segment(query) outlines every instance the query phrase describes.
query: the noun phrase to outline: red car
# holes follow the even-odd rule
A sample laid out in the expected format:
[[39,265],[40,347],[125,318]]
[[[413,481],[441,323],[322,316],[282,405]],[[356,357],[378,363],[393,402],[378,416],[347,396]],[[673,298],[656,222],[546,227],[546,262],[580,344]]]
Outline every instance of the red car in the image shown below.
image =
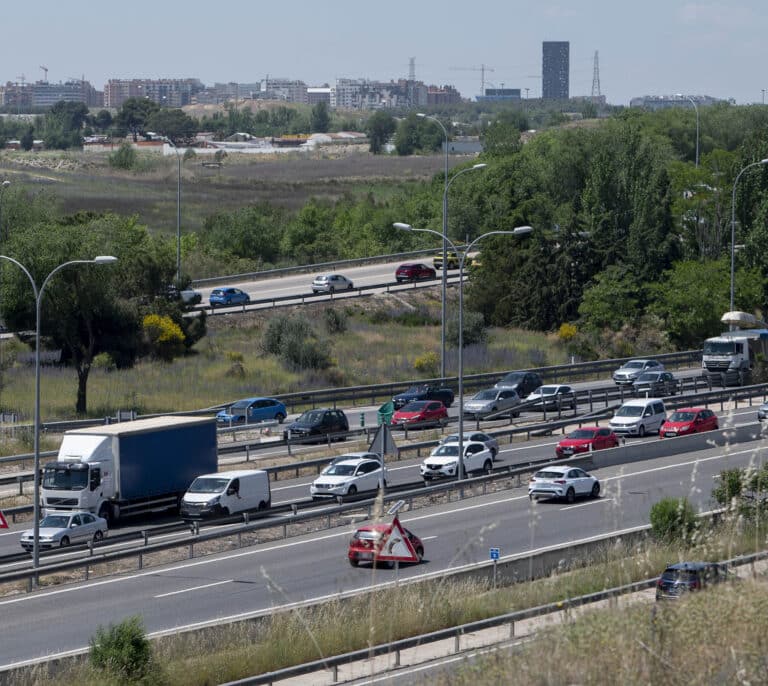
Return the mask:
[[423,263],[406,263],[399,266],[395,273],[395,278],[397,282],[423,280],[436,278],[436,270]]
[[578,453],[582,453],[594,450],[617,447],[619,443],[618,439],[614,432],[609,428],[595,427],[582,427],[571,432],[563,439],[559,442],[555,449],[557,457],[566,457]]
[[392,417],[391,424],[397,426],[423,424],[439,425],[447,421],[448,415],[446,407],[441,401],[431,400],[422,400],[420,401],[412,401],[396,411]]
[[719,429],[719,424],[717,415],[711,410],[704,408],[680,408],[675,411],[662,425],[659,432],[659,438],[672,437],[708,431]]
[[[349,563],[354,567],[358,566],[361,561],[368,561],[373,564],[377,564],[377,559],[387,541],[387,534],[392,526],[385,523],[378,523],[363,526],[357,529],[349,543],[348,554]],[[424,546],[422,541],[414,534],[402,526],[403,533],[408,537],[420,564],[424,555]]]

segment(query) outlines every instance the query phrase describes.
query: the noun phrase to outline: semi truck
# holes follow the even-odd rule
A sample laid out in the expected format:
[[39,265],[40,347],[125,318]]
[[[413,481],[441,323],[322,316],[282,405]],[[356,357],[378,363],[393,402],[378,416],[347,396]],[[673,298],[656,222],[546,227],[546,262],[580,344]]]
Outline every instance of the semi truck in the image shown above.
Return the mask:
[[715,337],[704,340],[702,362],[702,373],[710,382],[722,385],[749,385],[752,380],[752,372],[758,359],[768,360],[768,328],[738,328],[743,327],[766,326],[764,322],[759,321],[751,314],[740,312],[728,312],[720,319],[724,323],[730,325],[731,329]]
[[129,515],[177,509],[186,490],[197,476],[217,470],[216,417],[165,416],[66,431],[55,462],[48,463],[43,467],[41,498],[45,514],[63,510],[87,510],[112,522]]

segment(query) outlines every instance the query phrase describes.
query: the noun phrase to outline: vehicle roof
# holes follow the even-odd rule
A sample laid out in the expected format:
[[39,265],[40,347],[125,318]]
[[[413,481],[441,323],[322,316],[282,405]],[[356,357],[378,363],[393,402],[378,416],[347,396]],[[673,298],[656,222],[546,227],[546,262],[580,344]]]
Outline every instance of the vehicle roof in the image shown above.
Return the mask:
[[339,459],[335,460],[335,465],[343,464],[345,463],[356,464],[363,461],[374,461],[379,462],[378,457],[369,455],[368,456],[352,457],[346,457],[343,459]]
[[657,361],[650,358],[634,358],[627,361],[623,363],[622,362],[622,366],[625,366],[631,363],[635,363],[640,362],[644,363],[652,361]]
[[343,454],[333,459],[340,461],[343,459],[356,459],[363,458],[374,459],[379,460],[379,455],[375,453],[368,451],[362,451],[358,452],[352,452]]
[[687,561],[667,565],[666,570],[699,570],[711,566],[719,566],[719,563],[715,562],[693,561]]
[[[475,444],[480,445],[484,448],[486,447],[485,443],[481,441],[469,440],[464,439],[462,442],[465,447],[469,445]],[[444,441],[441,445],[434,447],[436,448],[452,444],[458,444],[458,438]]]
[[119,435],[139,432],[173,426],[215,423],[215,415],[202,417],[180,416],[166,416],[135,420],[106,425],[101,425],[77,429],[66,430],[65,435]]
[[203,474],[198,476],[197,478],[225,478],[229,479],[234,478],[241,478],[256,474],[268,474],[263,470],[252,470],[234,470]]
[[644,406],[650,403],[658,401],[663,402],[663,398],[635,398],[633,399],[629,399],[624,402],[621,406]]
[[259,396],[255,397],[238,399],[229,405],[239,402],[254,402],[260,400],[272,400],[278,402],[283,402],[274,398],[265,396]]
[[597,431],[601,429],[608,428],[610,427],[590,426],[582,426],[575,429],[572,431],[582,430]]
[[700,412],[704,410],[706,408],[700,407],[682,407],[680,408],[675,408],[674,412]]
[[550,466],[543,466],[537,471],[556,471],[565,472],[575,468],[582,469],[581,467],[575,467],[571,465],[554,465]]
[[62,510],[60,511],[54,511],[48,512],[46,516],[51,515],[63,515],[68,517],[75,515],[89,514],[95,517],[98,516],[92,513],[87,510]]

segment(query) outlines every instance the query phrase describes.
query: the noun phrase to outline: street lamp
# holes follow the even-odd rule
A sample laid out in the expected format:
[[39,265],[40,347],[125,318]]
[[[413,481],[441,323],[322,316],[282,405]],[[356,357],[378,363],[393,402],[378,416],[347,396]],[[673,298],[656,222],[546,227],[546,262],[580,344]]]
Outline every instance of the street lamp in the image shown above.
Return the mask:
[[178,171],[177,178],[177,205],[176,226],[177,248],[177,254],[176,287],[181,288],[181,239],[180,216],[181,194],[181,178],[182,162],[181,155],[176,145],[167,135],[161,138],[174,148],[177,158]]
[[699,163],[699,112],[697,104],[695,100],[690,96],[684,95],[678,92],[677,97],[686,99],[691,102],[695,110],[696,116],[696,146],[695,161],[695,165],[698,169]]
[[742,174],[749,169],[761,165],[768,164],[768,158],[746,165],[740,170],[734,181],[732,192],[732,206],[731,229],[730,273],[730,292],[729,311],[734,311],[735,283],[734,273],[735,261],[735,218],[736,190],[738,182]]
[[33,512],[34,521],[33,530],[33,568],[36,569],[39,565],[40,485],[40,452],[39,447],[40,425],[40,358],[41,336],[41,305],[43,292],[52,277],[58,272],[68,266],[80,264],[110,264],[116,262],[118,258],[111,256],[99,256],[89,260],[72,260],[59,265],[47,275],[38,290],[36,282],[27,268],[14,258],[0,254],[0,258],[13,263],[23,271],[31,283],[35,299],[36,311],[35,385],[34,428],[34,479]]
[[[459,258],[459,288],[458,333],[458,397],[459,403],[458,414],[458,459],[457,480],[461,480],[464,476],[463,443],[464,394],[463,389],[463,294],[464,268],[466,257],[475,245],[484,238],[494,235],[503,235],[520,236],[528,234],[533,230],[531,226],[519,226],[510,231],[491,231],[481,235],[459,251],[453,242],[445,238]],[[408,231],[423,232],[441,236],[439,232],[429,229],[421,229],[415,228],[408,224],[398,222],[393,224],[395,228]]]
[[3,238],[2,229],[2,202],[4,194],[6,190],[12,183],[8,180],[4,180],[0,185],[0,240],[4,239]]

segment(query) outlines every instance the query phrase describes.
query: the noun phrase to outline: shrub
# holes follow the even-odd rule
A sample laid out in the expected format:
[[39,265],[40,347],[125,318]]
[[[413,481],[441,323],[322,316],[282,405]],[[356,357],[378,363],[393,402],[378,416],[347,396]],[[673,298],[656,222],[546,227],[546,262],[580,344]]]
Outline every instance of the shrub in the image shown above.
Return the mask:
[[567,343],[571,342],[578,332],[577,326],[569,323],[563,323],[560,327],[557,334],[560,341]]
[[750,468],[732,468],[721,472],[712,493],[713,498],[722,506],[730,509],[734,512],[747,519],[754,520],[764,518],[768,512],[768,467],[764,466],[760,469]]
[[152,314],[143,317],[143,328],[145,341],[152,355],[162,360],[169,361],[184,352],[184,335],[180,327],[168,316]]
[[107,630],[100,626],[96,633],[90,640],[90,662],[97,670],[125,683],[138,683],[145,679],[156,683],[158,675],[152,675],[152,660],[151,645],[145,634],[141,619],[137,616],[133,616],[116,625],[110,624]]
[[110,354],[105,352],[103,352],[96,355],[93,359],[92,368],[99,369],[109,372],[115,370],[116,366],[115,362]]
[[300,315],[293,317],[275,317],[269,323],[262,339],[261,346],[265,352],[278,356],[287,364],[299,369],[325,369],[330,366],[330,361],[327,353],[316,339],[309,321]]
[[[486,342],[487,338],[487,332],[485,326],[483,315],[474,311],[465,311],[463,315],[463,346]],[[446,330],[446,341],[454,347],[458,347],[459,339],[459,334],[458,317],[453,317],[448,320]]]
[[439,358],[437,354],[433,351],[429,351],[415,359],[413,365],[415,370],[421,374],[428,377],[432,377],[436,376],[438,372]]
[[124,142],[120,146],[117,151],[111,154],[108,159],[110,166],[117,169],[130,170],[134,169],[137,163],[137,154],[135,149],[128,142]]
[[324,312],[324,319],[327,332],[331,335],[346,332],[348,328],[348,318],[346,312],[332,308],[327,308]]
[[697,525],[696,513],[687,498],[664,498],[653,505],[650,511],[650,521],[653,534],[659,541],[669,543],[678,542],[689,543]]

